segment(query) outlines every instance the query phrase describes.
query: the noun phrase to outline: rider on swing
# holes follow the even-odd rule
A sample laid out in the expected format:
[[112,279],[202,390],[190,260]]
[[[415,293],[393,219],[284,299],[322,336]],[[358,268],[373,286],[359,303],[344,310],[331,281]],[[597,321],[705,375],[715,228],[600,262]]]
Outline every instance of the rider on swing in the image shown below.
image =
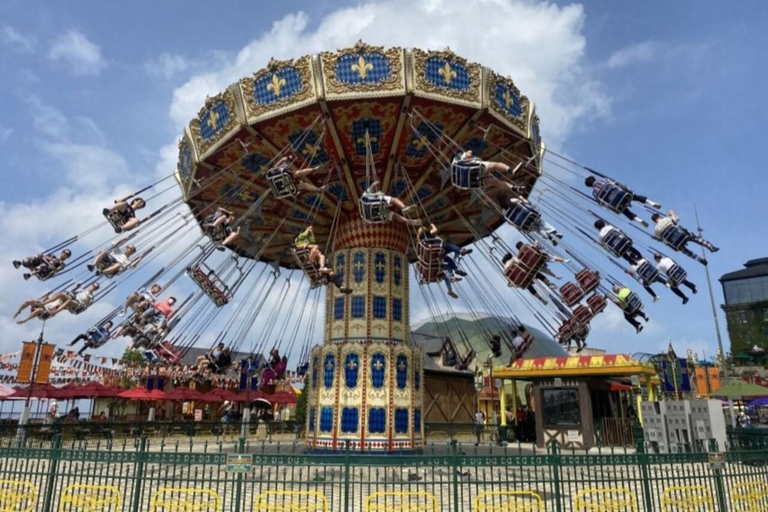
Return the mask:
[[289,173],[292,178],[295,185],[299,192],[320,193],[325,189],[325,186],[321,187],[318,187],[303,179],[324,165],[324,163],[314,167],[305,168],[297,170],[292,170],[290,166],[296,156],[290,153],[281,158],[270,171],[279,169],[283,169]]
[[[422,225],[421,219],[409,219],[403,216],[416,207],[414,205],[406,206],[400,199],[387,195],[382,195],[385,201],[389,210],[389,216],[388,220],[393,220],[413,226],[417,227]],[[380,193],[379,181],[375,181],[366,189],[365,194],[368,196],[373,196],[378,193]]]
[[718,252],[719,248],[715,246],[710,242],[686,229],[679,225],[680,220],[673,210],[669,210],[668,217],[658,213],[654,213],[651,218],[655,222],[656,226],[654,229],[654,239],[664,240],[664,234],[667,230],[676,228],[685,234],[687,238],[679,247],[675,247],[675,249],[706,266],[708,261],[704,258],[695,254],[689,249],[685,247],[686,242],[690,241],[704,247],[712,253]]
[[606,193],[611,190],[628,195],[630,198],[629,203],[636,201],[647,204],[653,208],[658,209],[662,206],[646,197],[635,193],[622,184],[616,181],[605,177],[597,178],[590,176],[585,179],[585,186],[592,188],[592,194],[594,198],[598,203],[626,216],[631,221],[637,222],[645,227],[649,227],[647,221],[643,220],[628,208],[628,205],[618,208],[606,202],[605,197]]

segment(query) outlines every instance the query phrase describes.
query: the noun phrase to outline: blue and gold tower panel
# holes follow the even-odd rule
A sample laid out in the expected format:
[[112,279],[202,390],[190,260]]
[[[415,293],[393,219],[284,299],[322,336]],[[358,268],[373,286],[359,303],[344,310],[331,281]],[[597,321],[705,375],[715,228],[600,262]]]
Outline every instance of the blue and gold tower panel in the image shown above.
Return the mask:
[[421,419],[423,370],[421,350],[410,345],[408,310],[409,274],[405,253],[409,237],[406,227],[396,223],[368,225],[356,216],[340,223],[333,252],[329,257],[335,272],[342,274],[346,286],[353,290],[349,295],[340,294],[333,286],[328,288],[326,300],[326,328],[324,345],[313,350],[310,357],[307,441],[309,448],[315,451],[342,450],[347,442],[354,451],[376,451],[383,452],[420,450],[423,446],[423,427]]

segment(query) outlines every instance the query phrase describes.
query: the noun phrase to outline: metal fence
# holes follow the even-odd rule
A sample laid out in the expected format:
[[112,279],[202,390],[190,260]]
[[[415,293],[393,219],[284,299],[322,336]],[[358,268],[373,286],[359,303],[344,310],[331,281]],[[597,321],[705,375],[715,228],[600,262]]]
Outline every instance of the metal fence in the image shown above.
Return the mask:
[[[39,442],[0,447],[0,512],[252,512],[315,512],[348,511],[383,512],[478,511],[491,512],[556,511],[634,512],[711,511],[755,512],[768,510],[768,446],[717,453],[647,454],[631,448],[603,449],[588,453],[563,452],[555,445],[544,451],[521,446],[499,447],[464,445],[455,442],[431,445],[424,455],[356,455],[347,451],[337,455],[307,455],[300,444],[266,443],[240,438],[194,443],[146,436],[96,440],[68,438],[56,432],[45,447]],[[251,454],[252,464],[230,466],[236,454]]]

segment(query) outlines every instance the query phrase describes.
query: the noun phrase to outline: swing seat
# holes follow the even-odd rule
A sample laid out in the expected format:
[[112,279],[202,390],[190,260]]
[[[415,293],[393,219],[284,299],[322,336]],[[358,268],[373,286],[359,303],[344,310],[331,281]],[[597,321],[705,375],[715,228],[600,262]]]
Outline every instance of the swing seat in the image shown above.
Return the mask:
[[421,283],[432,283],[441,280],[443,276],[443,243],[441,239],[436,238],[424,240],[419,241],[418,252],[417,270],[420,276]]
[[480,158],[474,157],[467,159],[454,159],[451,165],[451,176],[452,184],[456,187],[463,190],[468,190],[481,188],[482,184],[482,177],[485,172],[485,166],[483,162]]
[[687,272],[679,265],[675,264],[668,270],[667,277],[670,283],[672,283],[674,286],[678,286],[684,282],[687,278]]
[[576,279],[579,285],[585,294],[597,289],[600,283],[600,278],[598,273],[588,269],[584,269],[576,274]]
[[225,305],[232,299],[232,295],[227,286],[216,274],[213,270],[209,269],[205,264],[202,263],[193,267],[187,268],[187,274],[201,289],[211,300],[217,307],[221,307]]
[[542,251],[536,247],[531,245],[524,245],[520,250],[516,261],[506,269],[505,273],[512,286],[521,288],[525,288],[529,286],[539,271],[546,262],[546,257]]
[[212,226],[206,226],[205,229],[206,234],[213,242],[217,244],[221,244],[232,232],[232,227],[227,223],[225,223],[214,229]]
[[308,373],[309,367],[309,362],[304,362],[306,363],[301,364],[297,367],[296,374],[299,377],[303,377]]
[[643,305],[641,300],[636,293],[632,292],[627,298],[625,306],[624,311],[630,315],[634,315],[643,309]]
[[310,250],[307,248],[299,248],[293,247],[292,250],[293,255],[298,264],[303,270],[309,279],[311,284],[311,289],[328,284],[328,275],[320,272],[320,269],[316,262],[310,258]]
[[391,216],[389,206],[383,193],[379,192],[370,194],[366,192],[361,197],[359,201],[359,208],[361,217],[366,223],[376,224],[388,222]]
[[674,250],[678,251],[682,249],[691,238],[690,232],[681,227],[676,225],[672,225],[664,230],[661,236],[663,242]]
[[633,244],[632,240],[624,233],[621,230],[614,228],[601,240],[602,245],[612,254],[618,258],[622,258],[632,246]]
[[601,312],[606,308],[607,304],[606,298],[601,294],[597,293],[587,298],[587,304],[592,311],[594,317]]
[[523,357],[527,351],[531,348],[533,342],[533,338],[531,334],[527,331],[522,334],[523,341],[522,345],[515,350],[515,359],[519,359]]
[[590,322],[594,316],[593,311],[589,307],[582,305],[577,306],[573,311],[574,317],[578,323],[582,324],[586,324]]
[[580,301],[584,296],[585,292],[575,284],[571,282],[568,282],[561,286],[559,291],[564,302],[568,307],[571,307]]
[[577,331],[579,327],[579,325],[575,318],[569,318],[562,323],[558,329],[557,336],[556,334],[557,340],[560,344],[567,344],[573,338]]
[[632,200],[633,196],[631,192],[616,184],[609,183],[604,186],[596,197],[597,202],[601,205],[616,213],[623,213],[629,206]]
[[637,276],[644,285],[649,285],[655,282],[659,275],[658,271],[653,265],[646,261],[645,261],[639,265],[636,271]]
[[528,233],[535,230],[540,223],[541,217],[540,213],[534,209],[523,204],[517,203],[516,205],[508,209],[505,214],[506,219],[523,233]]
[[125,224],[131,219],[135,217],[135,213],[132,208],[129,207],[125,212],[113,211],[109,211],[106,207],[103,211],[103,214],[109,224],[113,227],[116,232],[120,232]]
[[272,193],[275,197],[280,199],[297,196],[298,191],[294,181],[293,175],[288,167],[280,167],[278,168],[270,169],[267,173],[266,177]]
[[179,362],[182,356],[182,353],[180,349],[176,348],[170,341],[166,340],[160,342],[154,350],[154,353],[160,358],[164,360],[169,364],[175,364]]

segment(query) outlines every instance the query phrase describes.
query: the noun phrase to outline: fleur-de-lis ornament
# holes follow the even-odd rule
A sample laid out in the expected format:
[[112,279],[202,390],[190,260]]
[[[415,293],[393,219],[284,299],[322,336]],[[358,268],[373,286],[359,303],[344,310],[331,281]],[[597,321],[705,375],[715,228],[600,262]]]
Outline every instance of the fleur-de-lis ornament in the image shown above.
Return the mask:
[[361,54],[358,59],[357,63],[352,65],[351,68],[352,71],[357,71],[360,78],[364,80],[367,76],[367,72],[373,70],[373,64],[367,63]]
[[282,87],[286,86],[286,80],[277,76],[277,74],[273,74],[271,83],[267,85],[267,89],[272,91],[276,97],[279,97],[282,91]]
[[438,74],[442,76],[444,80],[446,85],[450,84],[452,79],[457,77],[456,71],[452,70],[449,62],[446,61],[444,66],[438,70]]

